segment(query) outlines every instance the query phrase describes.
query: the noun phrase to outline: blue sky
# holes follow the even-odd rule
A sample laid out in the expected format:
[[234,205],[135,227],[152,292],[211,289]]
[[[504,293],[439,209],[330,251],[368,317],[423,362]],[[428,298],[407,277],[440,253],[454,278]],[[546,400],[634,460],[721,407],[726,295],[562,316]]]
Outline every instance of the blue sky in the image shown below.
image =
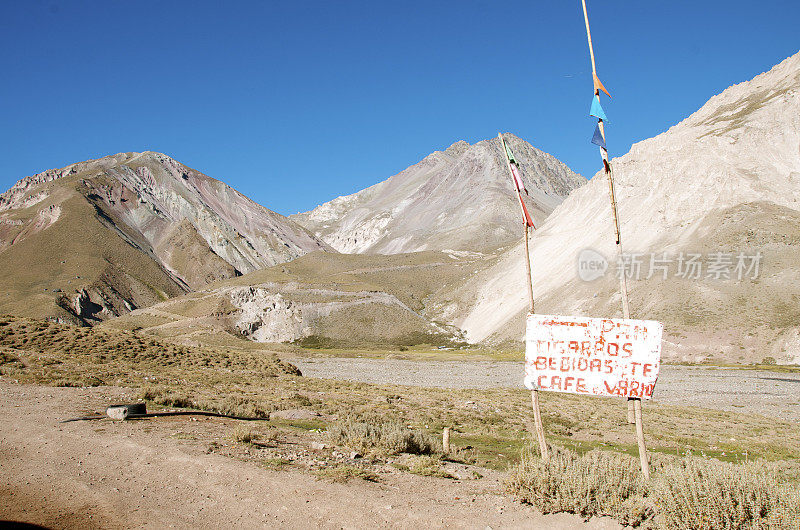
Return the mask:
[[[587,113],[591,97],[591,71],[579,0],[539,1],[329,1],[253,2],[113,0],[83,1],[32,0],[0,2],[0,187],[6,189],[22,176],[115,152],[156,150],[228,183],[260,203],[285,215],[310,209],[320,203],[374,184],[461,138],[471,143],[497,135],[498,130],[514,132],[589,177],[600,167],[597,149],[589,143],[594,125]],[[800,49],[798,1],[674,1],[588,0],[600,78],[615,98],[603,102],[609,118],[608,143],[612,157],[626,153],[632,143],[655,135],[692,113],[715,93],[766,70]]]

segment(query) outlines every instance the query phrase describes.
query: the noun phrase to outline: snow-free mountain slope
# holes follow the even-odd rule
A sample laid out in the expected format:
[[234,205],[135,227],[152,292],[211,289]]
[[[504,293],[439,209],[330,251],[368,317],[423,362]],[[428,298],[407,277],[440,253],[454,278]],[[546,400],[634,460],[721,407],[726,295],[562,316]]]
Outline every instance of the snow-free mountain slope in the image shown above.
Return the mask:
[[[668,336],[667,352],[688,359],[715,357],[756,360],[769,355],[783,361],[800,360],[798,297],[800,293],[800,217],[800,53],[751,80],[734,86],[709,100],[700,110],[659,136],[635,144],[626,155],[613,160],[624,252],[631,253],[667,253],[675,260],[680,252],[715,253],[763,255],[759,278],[716,280],[705,275],[696,280],[676,277],[677,262],[673,262],[666,282],[655,276],[646,281],[647,261],[641,281],[630,281],[632,317],[664,319]],[[538,312],[603,316],[620,314],[607,178],[599,172],[588,184],[573,192],[550,216],[532,239],[534,286]],[[459,310],[450,310],[451,322],[465,330],[469,340],[521,339],[526,305],[523,256],[519,246],[512,249],[493,267],[472,278],[453,295]],[[608,257],[610,266],[605,278],[585,283],[577,277],[578,254],[588,247]]]
[[[341,253],[382,253],[387,254],[425,250],[483,250],[507,244],[520,239],[520,225],[517,201],[498,139],[493,138],[471,145],[463,141],[456,142],[444,151],[436,151],[421,161],[387,180],[354,194],[337,198],[310,211],[291,216]],[[574,189],[585,183],[585,179],[553,157],[511,134],[505,134],[506,138],[521,165],[526,186],[530,194],[526,202],[536,222],[540,222]]]
[[428,301],[435,292],[451,290],[450,285],[461,281],[492,261],[479,253],[427,251],[391,255],[314,252],[290,262],[212,284],[203,289],[144,308],[103,324],[127,329],[140,328],[147,332],[189,343],[201,341],[217,344],[225,344],[245,338],[258,342],[294,342],[317,347],[399,347],[421,344],[451,345],[461,339],[459,330],[435,320],[436,308],[429,306]]
[[121,153],[24,178],[0,196],[0,285],[6,293],[0,300],[0,310],[31,316],[69,316],[88,322],[105,319],[205,285],[210,281],[226,278],[287,261],[311,251],[330,248],[297,224],[257,204],[225,184],[188,167],[159,152]]

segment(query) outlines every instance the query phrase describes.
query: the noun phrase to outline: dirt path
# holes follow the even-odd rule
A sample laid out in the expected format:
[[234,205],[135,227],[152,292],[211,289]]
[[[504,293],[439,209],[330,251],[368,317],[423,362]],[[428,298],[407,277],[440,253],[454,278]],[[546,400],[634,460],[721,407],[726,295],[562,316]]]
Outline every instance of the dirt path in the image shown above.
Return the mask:
[[58,420],[98,411],[111,402],[129,402],[133,397],[130,390],[107,387],[79,389],[24,386],[0,380],[0,521],[22,521],[52,528],[155,528],[178,527],[256,528],[269,527],[294,528],[456,527],[469,528],[620,528],[613,520],[596,519],[587,524],[572,515],[544,516],[499,494],[500,475],[489,473],[483,479],[464,481],[421,477],[398,471],[381,475],[379,484],[356,479],[346,484],[329,483],[299,470],[276,471],[210,452],[207,438],[183,439],[175,435],[188,430],[225,433],[236,423],[232,420],[175,417],[123,422],[100,421],[59,424]]
[[[788,421],[800,421],[800,374],[734,369],[664,365],[661,370],[654,397],[655,402],[678,405],[687,405],[766,415]],[[503,361],[421,361],[366,358],[301,357],[285,357],[285,359],[299,367],[304,375],[309,377],[339,379],[379,384],[393,384],[428,387],[451,388],[469,388],[522,387],[523,363]]]

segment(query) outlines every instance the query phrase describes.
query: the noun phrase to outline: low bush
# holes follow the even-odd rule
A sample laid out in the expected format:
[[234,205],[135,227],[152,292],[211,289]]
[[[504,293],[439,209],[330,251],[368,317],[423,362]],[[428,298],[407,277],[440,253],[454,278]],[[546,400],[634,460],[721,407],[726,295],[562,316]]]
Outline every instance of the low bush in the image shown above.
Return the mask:
[[519,465],[511,471],[507,484],[507,489],[520,500],[535,506],[544,513],[570,512],[586,517],[598,515],[610,515],[624,524],[635,526],[652,517],[654,512],[652,503],[646,497],[647,490],[638,467],[638,461],[625,455],[594,450],[580,456],[571,451],[553,448],[553,453],[548,460],[540,459],[527,450]]
[[255,441],[259,438],[258,434],[252,431],[251,427],[244,425],[237,425],[230,433],[230,438],[237,442],[249,444]]
[[433,454],[436,450],[436,442],[435,438],[421,431],[409,429],[398,421],[379,418],[355,417],[349,417],[334,423],[328,427],[328,435],[333,443],[345,446],[363,453],[378,452],[393,454],[405,453],[416,454]]
[[644,483],[637,458],[622,454],[596,450],[581,455],[562,449],[556,449],[549,460],[541,460],[531,451],[526,452],[520,464],[511,470],[506,489],[520,500],[534,505],[544,513],[565,512],[574,513],[587,517],[604,515],[611,516],[624,524],[649,528],[679,529],[798,528],[800,524],[800,494],[793,487],[782,480],[775,467],[763,462],[731,464],[711,459],[689,457],[683,458],[654,455],[650,483]]
[[660,527],[672,529],[691,528],[800,528],[800,495],[795,488],[781,481],[776,469],[766,462],[753,462],[745,464],[729,464],[710,459],[686,458],[667,463],[659,472],[652,484],[652,491],[657,507],[657,521]]
[[441,461],[435,457],[426,455],[424,456],[415,456],[413,461],[409,464],[409,470],[411,473],[423,476],[454,479],[455,477],[446,471],[441,466]]
[[365,469],[351,465],[336,465],[338,466],[325,467],[316,471],[315,475],[320,479],[328,480],[332,482],[345,483],[352,479],[356,478],[372,482],[379,482],[379,476]]

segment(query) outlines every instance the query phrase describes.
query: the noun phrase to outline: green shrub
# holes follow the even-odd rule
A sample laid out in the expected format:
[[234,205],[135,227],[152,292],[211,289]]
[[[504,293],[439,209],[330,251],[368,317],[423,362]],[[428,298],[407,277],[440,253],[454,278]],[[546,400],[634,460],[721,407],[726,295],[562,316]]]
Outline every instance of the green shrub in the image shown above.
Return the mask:
[[337,466],[325,467],[315,472],[316,478],[329,480],[333,482],[345,483],[352,479],[356,478],[368,481],[375,482],[379,482],[379,477],[375,474],[362,468],[350,465],[335,465]]
[[398,421],[379,418],[349,417],[334,423],[328,427],[328,435],[333,443],[339,444],[364,453],[373,452],[380,452],[392,454],[406,453],[415,454],[431,454],[435,452],[436,440],[431,436],[421,431],[408,429]]
[[652,484],[653,494],[657,508],[659,527],[673,529],[696,528],[800,528],[800,497],[796,491],[781,483],[776,470],[765,462],[753,462],[745,464],[731,464],[709,459],[687,458],[668,463],[659,471]]
[[506,487],[521,501],[532,504],[544,513],[568,512],[587,517],[598,515],[610,515],[623,523],[635,526],[652,517],[654,508],[646,497],[646,487],[642,478],[638,461],[624,455],[596,450],[581,456],[571,451],[553,448],[553,453],[547,461],[534,456],[530,450],[525,453],[519,465],[511,471]]
[[508,490],[520,500],[534,505],[544,513],[567,512],[584,516],[609,515],[626,525],[670,529],[725,529],[800,528],[800,493],[781,478],[776,467],[763,462],[732,464],[710,459],[690,457],[683,458],[654,455],[650,483],[644,483],[637,458],[622,454],[594,450],[582,456],[568,450],[556,449],[548,461],[540,460],[530,449],[511,473],[506,485]]
[[237,442],[249,444],[253,442],[259,438],[258,434],[252,431],[251,427],[244,425],[237,425],[230,433],[230,437]]
[[409,467],[410,472],[417,475],[424,476],[453,479],[455,477],[443,469],[441,467],[441,461],[435,457],[427,455],[423,456],[415,456]]

